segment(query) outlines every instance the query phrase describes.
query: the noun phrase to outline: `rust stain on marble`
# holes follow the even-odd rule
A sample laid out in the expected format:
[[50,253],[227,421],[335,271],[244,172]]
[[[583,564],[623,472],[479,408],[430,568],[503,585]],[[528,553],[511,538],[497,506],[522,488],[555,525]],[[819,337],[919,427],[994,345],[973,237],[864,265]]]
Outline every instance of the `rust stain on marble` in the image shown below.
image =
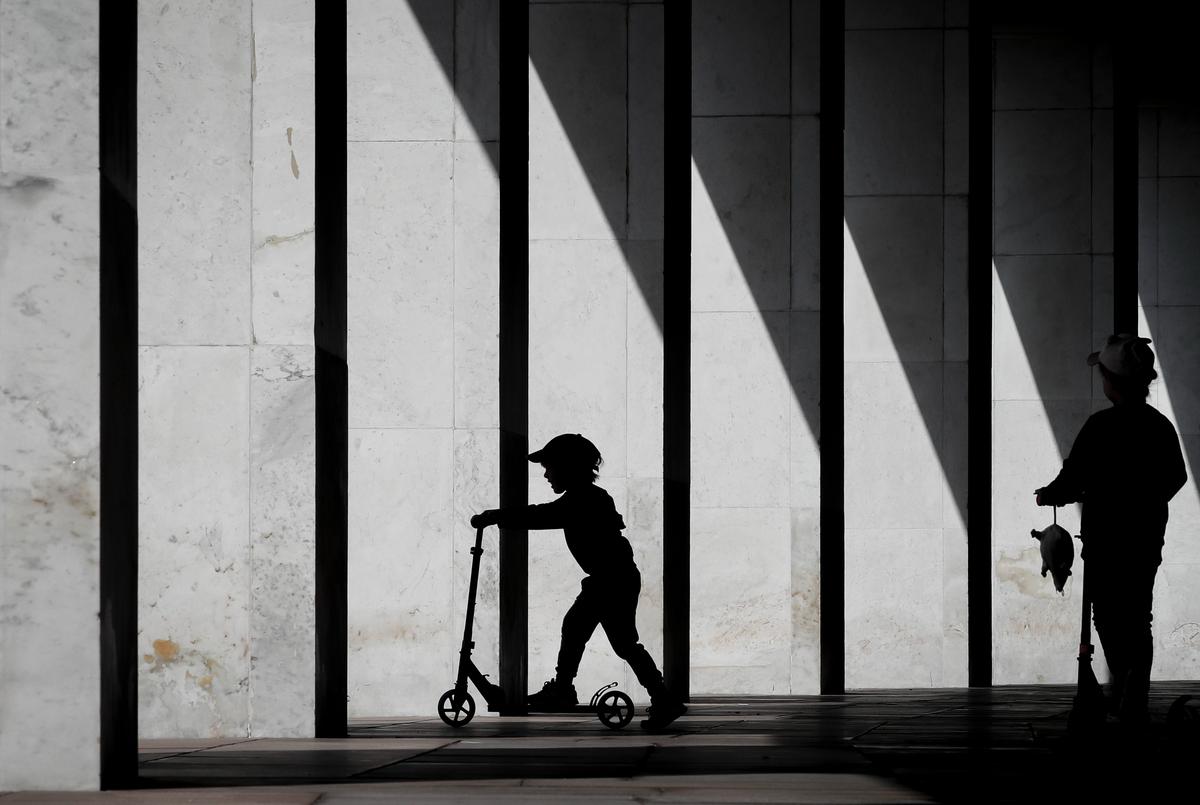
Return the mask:
[[[1021,593],[1036,597],[1046,597],[1048,581],[1041,578],[1037,571],[1040,567],[1040,552],[1037,546],[1021,550],[1016,556],[1001,554],[997,559],[995,565],[997,580],[1001,582],[1008,582],[1016,586]],[[1053,589],[1051,584],[1048,589]]]
[[177,643],[167,639],[160,639],[153,641],[154,656],[162,663],[169,663],[175,661],[178,657],[180,649]]

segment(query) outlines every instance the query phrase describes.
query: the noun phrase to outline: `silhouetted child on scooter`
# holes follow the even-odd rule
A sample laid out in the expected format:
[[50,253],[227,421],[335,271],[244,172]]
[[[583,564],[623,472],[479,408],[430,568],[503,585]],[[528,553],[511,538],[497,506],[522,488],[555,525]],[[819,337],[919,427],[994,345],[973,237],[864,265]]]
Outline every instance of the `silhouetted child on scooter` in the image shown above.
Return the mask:
[[567,709],[578,704],[573,682],[585,647],[597,625],[602,626],[616,654],[629,664],[639,681],[649,692],[652,704],[642,726],[651,730],[661,729],[686,712],[686,705],[668,691],[657,665],[640,642],[636,626],[636,609],[642,581],[629,542],[620,532],[626,527],[608,492],[595,484],[602,459],[597,447],[580,434],[560,434],[527,458],[544,466],[546,479],[560,497],[549,503],[531,505],[523,509],[487,510],[471,518],[474,529],[491,525],[535,530],[562,529],[570,552],[587,575],[581,582],[581,592],[564,617],[555,678],[546,682],[542,690],[527,697],[531,710],[548,711]]

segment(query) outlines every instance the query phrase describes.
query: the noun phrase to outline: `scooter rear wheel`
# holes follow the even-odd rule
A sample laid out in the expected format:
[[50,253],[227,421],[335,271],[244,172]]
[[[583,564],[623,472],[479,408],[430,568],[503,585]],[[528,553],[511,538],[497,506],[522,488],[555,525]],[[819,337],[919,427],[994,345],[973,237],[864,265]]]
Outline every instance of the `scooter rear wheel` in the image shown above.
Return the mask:
[[472,696],[468,691],[458,694],[455,689],[450,689],[441,696],[438,703],[438,715],[444,723],[453,727],[462,727],[471,721],[475,713],[475,703]]
[[599,719],[606,727],[616,730],[622,729],[632,721],[634,713],[634,707],[632,701],[628,695],[621,691],[614,690],[606,693],[602,696],[597,704],[597,715]]

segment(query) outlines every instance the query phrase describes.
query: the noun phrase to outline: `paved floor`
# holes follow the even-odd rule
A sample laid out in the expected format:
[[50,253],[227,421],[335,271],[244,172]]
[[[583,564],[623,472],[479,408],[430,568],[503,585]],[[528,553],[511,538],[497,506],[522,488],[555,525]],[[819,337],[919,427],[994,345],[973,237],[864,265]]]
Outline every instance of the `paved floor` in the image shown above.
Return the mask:
[[53,802],[274,803],[280,805],[355,802],[663,802],[988,802],[1073,801],[1090,792],[1111,796],[1125,786],[1147,801],[1193,800],[1174,793],[1179,779],[1194,787],[1193,765],[1200,757],[1197,735],[1172,731],[1164,721],[1168,706],[1179,694],[1200,693],[1200,683],[1162,683],[1152,690],[1154,723],[1135,734],[1109,726],[1085,741],[1068,736],[1066,719],[1074,690],[1064,687],[1014,687],[985,690],[863,692],[836,697],[710,698],[695,702],[668,734],[646,735],[635,724],[612,732],[590,717],[499,718],[480,715],[468,726],[453,730],[434,718],[358,720],[345,740],[255,739],[145,741],[140,748],[142,790],[93,794],[21,793],[0,794],[0,805]]

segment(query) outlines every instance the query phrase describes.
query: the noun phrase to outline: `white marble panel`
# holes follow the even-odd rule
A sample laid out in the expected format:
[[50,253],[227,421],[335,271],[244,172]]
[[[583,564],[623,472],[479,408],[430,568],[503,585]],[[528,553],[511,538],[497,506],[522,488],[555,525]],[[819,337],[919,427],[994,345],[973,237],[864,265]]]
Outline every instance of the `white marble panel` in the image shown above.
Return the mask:
[[1200,568],[1198,564],[1177,564],[1164,562],[1157,573],[1155,585],[1153,630],[1155,642],[1152,678],[1158,680],[1196,679],[1200,673]]
[[786,508],[742,508],[692,509],[691,594],[691,686],[693,694],[783,694],[789,692],[792,624],[791,585],[793,576],[788,558],[792,555],[790,510]]
[[1084,110],[995,112],[994,117],[994,253],[1000,254],[1057,253],[1083,253],[1091,250],[1091,202],[1090,111]]
[[796,115],[816,115],[820,110],[820,0],[791,0],[791,114]]
[[239,0],[216,0],[207,4],[171,4],[141,8],[138,20],[138,96],[139,342],[143,344],[241,345],[251,342],[252,170],[252,37],[250,5]]
[[845,277],[844,306],[852,326],[846,327],[844,353],[846,361],[922,361],[941,360],[943,353],[942,337],[943,295],[937,291],[943,287],[943,199],[939,197],[873,197],[845,199]]
[[723,0],[695,0],[692,5],[692,113],[698,116],[788,114],[790,102],[789,77],[789,0],[763,0],[753,3],[730,3]]
[[[692,377],[691,504],[695,507],[786,507],[789,503],[789,427],[792,397],[784,362],[787,352],[787,314],[727,313],[694,313],[692,317]],[[776,346],[782,344],[783,360]]]
[[615,5],[555,5],[538,5],[530,8],[529,145],[529,230],[531,238],[625,238],[627,211],[627,47],[626,8]]
[[969,38],[966,30],[947,30],[944,36],[944,82],[945,104],[944,137],[944,191],[949,194],[966,194],[969,189]]
[[314,0],[257,0],[253,5],[253,286],[252,290],[254,344],[311,344],[313,340],[314,280],[314,60]]
[[[529,249],[530,320],[529,325],[529,395],[530,443],[539,445],[560,432],[582,433],[595,443],[604,458],[603,475],[622,477],[626,474],[627,411],[626,407],[628,271],[617,241],[578,241],[534,241]],[[541,468],[531,464],[531,477],[541,479]]]
[[812,506],[791,508],[791,639],[789,692],[798,696],[820,693],[820,507],[815,499]]
[[[1082,563],[1077,560],[1063,596],[1055,592],[1051,579],[1040,575],[1041,560],[1037,543],[1030,536],[1031,529],[1042,529],[1053,520],[1051,509],[1034,505],[1033,490],[1051,481],[1061,468],[1061,461],[1090,412],[1088,401],[996,401],[993,406],[993,494],[992,503],[993,537],[993,637],[994,679],[997,684],[1043,683],[1066,683],[1074,680],[1082,581]],[[1057,522],[1074,535],[1079,533],[1079,508],[1073,505],[1058,509]]]
[[942,687],[943,647],[943,592],[942,531],[938,529],[873,529],[867,530],[847,529],[845,537],[845,608],[846,684],[848,688]]
[[946,196],[944,200],[943,233],[944,252],[943,261],[943,355],[947,361],[964,361],[968,359],[969,324],[968,249],[968,204],[966,196]]
[[1150,335],[1154,339],[1161,385],[1165,386],[1170,399],[1171,413],[1180,433],[1190,435],[1200,434],[1200,306],[1163,306],[1158,309],[1157,327]]
[[1160,303],[1174,305],[1200,305],[1200,272],[1196,269],[1200,260],[1200,235],[1195,224],[1200,208],[1200,178],[1163,178],[1158,181],[1158,298]]
[[[568,550],[562,530],[540,530],[529,533],[528,658],[528,679],[531,692],[539,690],[544,681],[554,678],[564,616],[580,591],[580,582],[585,576]],[[625,682],[627,670],[625,664],[613,651],[602,628],[597,627],[586,647],[574,684],[581,700],[586,701],[596,689],[613,681]],[[596,483],[609,492],[619,513],[628,515],[626,478],[602,476]],[[540,476],[530,482],[530,503],[550,501],[556,497]],[[633,689],[625,688],[636,700],[641,692],[635,685]]]
[[943,479],[938,453],[942,422],[942,367],[940,363],[876,363],[866,364],[846,363],[845,370],[844,414],[846,435],[845,452],[845,520],[847,529],[922,529],[941,528]]
[[739,311],[788,310],[789,304],[789,245],[791,184],[789,174],[791,146],[790,120],[777,118],[714,118],[693,120],[692,229],[692,306],[696,311]]
[[1200,140],[1200,110],[1179,106],[1161,110],[1159,118],[1158,141],[1158,176],[1200,176],[1200,149],[1197,145]]
[[312,346],[259,346],[251,349],[250,402],[250,690],[251,736],[304,737],[313,735],[315,638],[315,355]]
[[477,140],[496,141],[499,135],[499,12],[500,0],[455,0],[454,23],[455,27],[454,72],[455,113],[454,136],[457,141]]
[[454,136],[455,104],[452,84],[455,4],[444,0],[352,0],[347,7],[347,137],[350,141],[449,140]]
[[[1051,578],[1040,577],[1041,560],[1037,544],[1029,535],[1030,528],[1041,528],[1049,524],[1048,517],[1045,522],[1037,521],[1023,532],[1028,543],[994,551],[993,603],[993,683],[998,684],[1070,684],[1076,680],[1080,611],[1084,569],[1078,560],[1062,596],[1055,592]],[[1094,670],[1102,682],[1106,681],[1107,670],[1099,650],[1094,659]]]
[[878,194],[939,193],[943,192],[943,82],[942,31],[849,31],[846,36],[844,181],[846,195]]
[[[499,506],[499,437],[496,428],[486,429],[458,429],[453,432],[453,512],[448,535],[453,547],[452,609],[449,630],[452,640],[461,640],[468,599],[472,560],[471,550],[475,534],[469,522],[472,515]],[[499,529],[492,527],[484,531],[473,636],[476,645],[473,655],[476,665],[494,681],[498,682],[499,594]]]
[[627,285],[626,339],[627,467],[630,477],[661,478],[663,473],[663,339],[658,323],[663,311],[663,292],[662,241],[631,242],[625,244],[629,275]]
[[1085,39],[1038,33],[1002,36],[994,38],[994,109],[1047,109],[1086,108],[1091,105],[1091,72],[1092,62],[1089,44]]
[[1113,249],[1113,115],[1112,109],[1097,109],[1092,112],[1092,186],[1091,190],[1092,216],[1092,251],[1098,253],[1111,253]]
[[3,101],[5,125],[0,133],[0,172],[43,175],[66,175],[94,169],[97,165],[98,107],[98,7],[87,0],[6,0],[0,7],[0,94]]
[[349,439],[349,497],[348,689],[350,717],[433,713],[439,696],[453,684],[463,621],[453,622],[455,550],[468,536],[453,526],[453,432],[449,429],[351,429]]
[[249,462],[251,404],[249,392],[250,351],[243,347],[164,347],[143,347],[139,354],[139,654],[142,660],[138,675],[139,733],[142,737],[198,737],[245,736],[249,734],[251,540]]
[[941,685],[947,687],[966,687],[968,683],[968,589],[967,530],[958,528],[945,528],[942,533],[942,667]]
[[[96,613],[99,593],[99,501],[98,186],[93,171],[59,179],[0,172],[0,403],[0,658],[0,790],[96,788],[99,782],[99,637]],[[21,63],[21,49],[4,40],[6,65]],[[5,4],[6,25],[27,9]],[[2,102],[12,97],[6,85]]]
[[996,400],[1085,399],[1089,397],[1092,371],[1086,364],[1086,356],[1093,350],[1091,293],[1079,293],[1091,286],[1091,259],[1087,256],[1052,256],[996,257],[993,264],[993,395]]
[[944,527],[966,529],[967,519],[968,438],[969,430],[968,391],[968,362],[948,362],[942,363],[943,385],[942,433],[939,454],[944,481],[942,514]]
[[663,198],[664,166],[664,16],[661,4],[630,7],[628,21],[629,82],[628,87],[628,184],[628,238],[661,240],[663,231],[664,202]]
[[348,149],[348,300],[349,422],[351,427],[449,427],[454,421],[454,319],[452,315],[454,300],[453,178],[453,143],[352,143]]
[[1158,298],[1158,178],[1139,178],[1138,183],[1138,273],[1139,303],[1146,306],[1157,305]]
[[789,315],[789,358],[790,412],[789,419],[790,441],[790,504],[796,511],[805,510],[818,511],[820,504],[820,485],[821,465],[819,440],[821,396],[820,375],[820,312],[797,312]]
[[944,0],[911,0],[907,2],[898,3],[893,0],[847,0],[845,4],[845,17],[847,29],[869,28],[873,29],[902,28],[934,28],[943,26]]
[[793,117],[791,124],[791,272],[791,310],[820,310],[820,181],[819,118],[815,116]]
[[453,353],[454,359],[454,423],[456,427],[481,428],[498,426],[499,292],[499,182],[494,166],[498,145],[458,142],[454,147],[453,215],[454,281]]

